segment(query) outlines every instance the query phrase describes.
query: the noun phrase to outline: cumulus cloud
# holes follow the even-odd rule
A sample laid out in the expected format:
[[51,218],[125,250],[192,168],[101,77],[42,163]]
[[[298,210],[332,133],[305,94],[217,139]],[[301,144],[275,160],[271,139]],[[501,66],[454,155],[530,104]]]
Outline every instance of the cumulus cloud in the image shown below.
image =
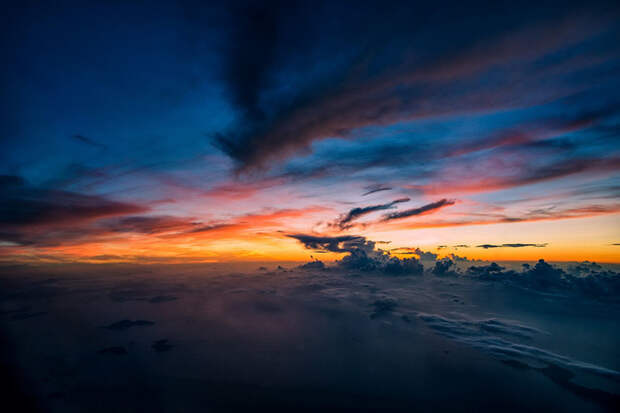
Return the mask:
[[541,291],[557,290],[570,291],[595,297],[613,297],[620,293],[620,274],[610,270],[605,270],[598,264],[587,261],[565,270],[550,264],[541,259],[532,267],[528,264],[524,264],[522,271],[511,270],[494,263],[484,265],[470,266],[464,274],[482,280],[501,281]]
[[80,134],[74,134],[76,135],[72,135],[72,138],[78,141],[88,145],[96,147],[102,149],[107,149],[107,146],[98,142],[95,141],[90,138]]
[[437,259],[437,255],[429,251],[424,251],[417,247],[414,248],[410,247],[400,247],[398,248],[394,248],[389,251],[392,253],[403,255],[417,255],[420,259],[425,260],[431,260],[433,261]]
[[119,232],[129,232],[147,234],[152,234],[175,231],[191,231],[201,226],[201,223],[184,217],[164,216],[131,216],[109,221],[105,225],[110,231]]
[[0,225],[15,226],[54,224],[64,222],[78,222],[91,219],[117,215],[123,215],[145,211],[149,208],[140,205],[110,200],[100,196],[86,195],[73,192],[29,186],[18,176],[2,176],[0,180]]
[[[317,236],[302,234],[289,234],[288,236],[297,240],[303,244],[306,248],[321,251],[348,253],[344,257],[337,261],[337,265],[342,268],[367,272],[372,271],[379,271],[388,274],[396,275],[417,274],[422,274],[424,270],[423,265],[415,258],[406,258],[402,259],[390,255],[389,252],[376,248],[376,243],[361,236],[341,236],[337,237]],[[311,266],[317,266],[311,262]]]
[[492,244],[484,244],[478,245],[475,247],[480,248],[488,249],[495,248],[501,248],[506,247],[513,248],[532,247],[543,248],[547,246],[549,244],[545,243],[540,244],[526,243],[505,243],[503,244],[498,245]]
[[[440,259],[436,254],[416,248],[401,247],[386,251],[376,248],[376,243],[361,236],[352,235],[332,237],[301,234],[290,234],[289,237],[296,239],[307,248],[320,252],[330,252],[345,253],[346,255],[336,262],[336,266],[343,269],[370,272],[374,271],[388,274],[401,275],[424,274],[424,262],[433,262],[428,273],[437,276],[463,277],[483,281],[499,281],[539,291],[549,291],[558,290],[584,294],[594,297],[612,297],[620,292],[620,274],[606,269],[596,263],[586,261],[565,270],[541,260],[534,265],[524,264],[521,271],[510,269],[496,263],[470,259],[453,254]],[[330,269],[323,262],[315,259],[302,268],[311,270]],[[392,255],[415,255],[418,257],[400,258]]]
[[438,276],[451,275],[456,275],[456,272],[451,270],[451,267],[453,267],[454,263],[451,259],[446,257],[440,260],[437,260],[432,270],[433,274]]

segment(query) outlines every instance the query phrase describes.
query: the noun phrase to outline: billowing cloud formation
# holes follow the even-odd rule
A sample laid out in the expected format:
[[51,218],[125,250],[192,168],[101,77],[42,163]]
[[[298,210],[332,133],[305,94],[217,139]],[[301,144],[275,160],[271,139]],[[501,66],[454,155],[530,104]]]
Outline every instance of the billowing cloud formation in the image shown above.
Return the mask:
[[421,206],[421,207],[410,209],[393,213],[385,214],[382,219],[384,221],[389,221],[415,216],[431,213],[440,209],[447,206],[454,205],[456,201],[445,199],[441,199],[441,200]]
[[367,271],[380,271],[389,274],[397,275],[406,274],[421,274],[424,269],[423,265],[415,258],[410,258],[400,259],[391,255],[387,252],[383,250],[375,248],[375,242],[368,240],[364,237],[358,236],[321,237],[303,234],[290,234],[288,236],[301,242],[307,248],[319,251],[342,252],[349,253],[336,263],[341,267],[352,270]]
[[341,229],[351,228],[349,227],[353,226],[350,223],[358,218],[373,212],[383,210],[394,208],[396,204],[410,201],[410,198],[400,198],[385,204],[374,205],[363,207],[359,207],[351,209],[348,213],[340,217],[340,218],[333,224]]
[[[534,265],[523,264],[521,271],[509,269],[494,262],[472,260],[452,254],[439,260],[437,255],[417,248],[398,248],[390,251],[400,254],[416,254],[424,261],[434,261],[434,266],[426,273],[442,277],[462,277],[484,281],[499,281],[509,284],[538,291],[563,291],[586,295],[597,298],[616,297],[620,292],[620,273],[607,269],[596,263],[588,261],[563,269],[548,263],[541,259]],[[328,237],[318,237],[299,234],[289,236],[297,239],[310,249],[349,253],[336,263],[337,267],[365,271],[377,271],[393,274],[421,274],[425,271],[422,263],[416,258],[399,259],[382,250],[375,248],[375,243],[360,236]],[[308,265],[305,269],[327,269],[331,268],[322,263]]]
[[432,270],[433,274],[438,276],[449,275],[456,275],[456,273],[450,269],[455,263],[449,258],[444,258],[436,261],[435,265]]
[[83,135],[77,134],[76,135],[72,135],[72,138],[80,142],[99,148],[103,149],[107,149],[107,146],[103,144],[97,142]]
[[[587,261],[567,270],[556,267],[540,259],[533,267],[524,263],[522,272],[508,269],[493,262],[488,264],[471,266],[463,273],[455,271],[451,274],[473,277],[481,280],[506,282],[540,291],[559,290],[570,291],[595,297],[613,297],[620,293],[620,274],[610,270],[604,270],[600,265]],[[444,266],[439,266],[436,275],[443,275]]]
[[506,243],[504,244],[497,245],[493,244],[484,244],[478,245],[475,247],[480,248],[488,249],[493,248],[500,248],[507,247],[514,248],[529,247],[533,247],[542,248],[547,246],[547,243],[540,244],[524,243]]

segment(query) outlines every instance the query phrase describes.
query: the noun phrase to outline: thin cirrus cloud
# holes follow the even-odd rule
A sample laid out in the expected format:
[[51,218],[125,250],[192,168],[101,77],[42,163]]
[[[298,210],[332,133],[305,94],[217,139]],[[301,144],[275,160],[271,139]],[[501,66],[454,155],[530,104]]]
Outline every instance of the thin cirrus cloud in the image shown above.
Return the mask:
[[581,173],[585,173],[606,175],[620,170],[620,157],[611,157],[606,159],[592,158],[565,159],[530,169],[524,167],[516,174],[501,176],[476,176],[471,179],[452,179],[443,181],[439,179],[432,183],[425,185],[413,185],[408,187],[429,194],[460,193],[476,193],[487,192],[544,182],[549,180],[561,178]]
[[[258,29],[256,19],[242,18],[234,41],[258,45],[264,52],[260,54],[253,50],[237,53],[235,47],[229,56],[225,56],[226,68],[245,68],[231,71],[228,83],[232,98],[244,120],[245,130],[217,133],[214,139],[215,145],[238,163],[241,169],[270,166],[269,161],[290,157],[313,142],[331,137],[349,137],[358,129],[375,125],[388,125],[407,120],[436,117],[442,115],[519,106],[524,107],[563,97],[576,92],[581,85],[576,82],[562,84],[563,77],[592,63],[587,60],[552,62],[546,65],[533,63],[562,50],[575,48],[585,41],[599,35],[609,28],[611,19],[600,16],[555,16],[555,24],[516,25],[511,32],[496,31],[483,41],[466,34],[440,58],[420,59],[412,64],[394,65],[391,57],[380,55],[374,63],[378,70],[364,72],[356,60],[324,78],[321,85],[310,84],[308,90],[301,88],[292,96],[287,96],[267,107],[260,106],[260,96],[268,91],[269,79],[277,74],[284,64],[278,57],[289,52],[292,45],[277,34],[291,29],[291,21],[298,17],[299,10],[280,12],[260,8],[251,12],[262,17],[264,22]],[[512,82],[489,83],[462,93],[463,88],[475,83],[478,77],[494,69],[509,78],[516,67],[520,67],[519,80],[538,90],[536,94],[518,91]],[[299,30],[321,15],[309,12],[301,22]],[[401,16],[393,24],[403,24],[402,31],[415,26]],[[379,40],[384,34],[368,30],[369,43]],[[553,80],[556,87],[545,90],[547,76]],[[399,55],[406,55],[411,51],[404,45]],[[388,22],[379,22],[376,27],[382,27]],[[345,26],[340,29],[346,31],[353,28]],[[313,38],[311,32],[304,38]]]
[[365,187],[366,191],[361,196],[365,196],[379,192],[384,191],[392,190],[393,188],[389,186],[381,184],[372,184],[374,185],[369,185]]
[[373,212],[390,209],[394,208],[397,204],[407,202],[411,200],[408,198],[400,198],[385,204],[374,205],[362,207],[357,207],[350,210],[345,214],[340,217],[333,225],[342,229],[346,229],[352,226],[352,221],[364,216]]
[[154,244],[174,239],[185,242],[198,242],[205,239],[242,237],[247,231],[254,232],[261,230],[276,231],[287,221],[303,219],[330,211],[329,208],[312,206],[295,209],[270,209],[255,213],[242,213],[226,219],[204,220],[189,216],[158,215],[151,206],[112,200],[104,197],[50,188],[32,186],[19,176],[0,176],[0,241],[3,248],[19,248],[24,246],[46,248],[61,246],[75,246],[100,242],[111,245],[129,240]]
[[[520,216],[512,216],[500,214],[492,214],[477,216],[471,218],[428,220],[420,222],[404,222],[399,225],[400,229],[442,228],[451,227],[486,225],[548,221],[554,221],[568,219],[577,219],[616,214],[620,212],[620,204],[600,205],[586,205],[586,206],[533,213]],[[456,246],[466,248],[466,245]]]
[[530,247],[543,248],[547,246],[549,244],[545,243],[540,244],[524,243],[505,243],[500,245],[492,244],[484,244],[478,245],[475,247],[480,248],[486,249],[497,248],[515,248]]
[[450,206],[455,204],[457,202],[454,200],[442,199],[441,200],[421,206],[421,207],[409,209],[392,213],[384,214],[381,220],[384,222],[397,220],[410,217],[415,216],[423,215],[435,212],[445,207]]

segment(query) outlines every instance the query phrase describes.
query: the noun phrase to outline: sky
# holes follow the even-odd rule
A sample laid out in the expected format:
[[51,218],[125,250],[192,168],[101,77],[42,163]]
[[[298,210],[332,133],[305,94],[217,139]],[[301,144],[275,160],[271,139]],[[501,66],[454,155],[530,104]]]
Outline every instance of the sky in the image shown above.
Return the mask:
[[2,21],[4,64],[1,69],[0,176],[0,263],[128,262],[151,263],[253,261],[306,261],[310,256],[329,261],[343,256],[343,244],[358,239],[371,240],[376,247],[402,257],[420,250],[487,260],[620,261],[620,8],[613,2],[358,2],[219,2],[21,2],[8,7]]

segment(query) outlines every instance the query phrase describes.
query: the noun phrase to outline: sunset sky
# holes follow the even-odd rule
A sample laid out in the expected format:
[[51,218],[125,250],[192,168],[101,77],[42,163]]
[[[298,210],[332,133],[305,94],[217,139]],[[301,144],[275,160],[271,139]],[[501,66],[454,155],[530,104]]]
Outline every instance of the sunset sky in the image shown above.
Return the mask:
[[380,12],[362,2],[308,2],[306,6],[283,2],[272,8],[260,2],[176,3],[100,1],[83,8],[82,3],[11,8],[3,21],[8,47],[0,74],[3,93],[0,144],[0,263],[115,262],[159,263],[253,261],[307,261],[310,256],[330,261],[343,255],[299,241],[303,235],[337,240],[360,235],[402,258],[416,250],[490,260],[590,261],[620,263],[620,19],[612,2],[538,2],[539,6],[521,10],[515,2],[447,3],[443,12],[434,1],[432,11],[388,1]]

